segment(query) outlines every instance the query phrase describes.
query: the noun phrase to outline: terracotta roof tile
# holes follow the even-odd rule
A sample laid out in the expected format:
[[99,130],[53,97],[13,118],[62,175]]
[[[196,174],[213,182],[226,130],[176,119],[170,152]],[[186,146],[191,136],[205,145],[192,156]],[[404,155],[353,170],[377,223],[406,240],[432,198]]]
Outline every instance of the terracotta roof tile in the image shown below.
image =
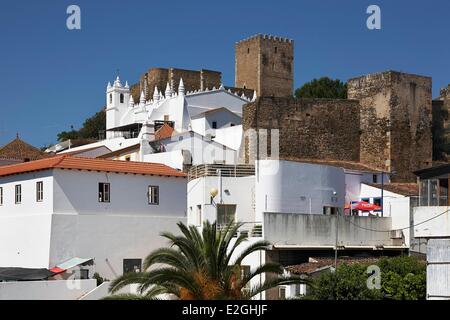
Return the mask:
[[29,160],[35,160],[44,158],[49,156],[37,148],[25,142],[18,137],[12,141],[4,146],[0,148],[0,158],[5,159],[23,160],[21,161]]
[[101,159],[83,158],[76,157],[65,155],[61,155],[45,159],[39,160],[12,165],[0,167],[0,176],[4,176],[48,169],[70,169],[122,173],[152,175],[179,177],[186,177],[186,174],[163,164],[155,163],[139,162],[112,160]]
[[174,132],[174,130],[171,126],[166,123],[164,123],[155,133],[155,140],[158,140],[166,138],[171,137]]
[[[318,270],[327,267],[334,267],[335,262],[334,258],[319,257],[315,258],[310,258],[310,262],[308,262],[296,265],[287,266],[286,269],[290,272],[294,274],[309,274],[313,273]],[[377,262],[381,257],[340,257],[337,261],[337,265],[345,264],[349,265],[356,264],[372,264]]]

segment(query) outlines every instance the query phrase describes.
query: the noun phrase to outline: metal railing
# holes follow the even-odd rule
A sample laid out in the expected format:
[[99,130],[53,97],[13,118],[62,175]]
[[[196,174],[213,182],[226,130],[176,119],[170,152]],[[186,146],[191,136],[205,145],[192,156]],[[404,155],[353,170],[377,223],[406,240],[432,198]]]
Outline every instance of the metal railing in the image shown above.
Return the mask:
[[210,176],[218,176],[218,169],[222,177],[240,177],[251,176],[255,174],[255,165],[235,165],[213,164],[203,164],[191,167],[188,173],[188,180],[190,181],[201,177]]
[[[245,235],[250,238],[259,238],[263,236],[263,232],[262,223],[260,222],[244,222],[244,224],[239,228],[237,233],[233,236],[237,237],[239,235]],[[220,230],[224,230],[229,226],[226,224],[218,224],[217,229]]]

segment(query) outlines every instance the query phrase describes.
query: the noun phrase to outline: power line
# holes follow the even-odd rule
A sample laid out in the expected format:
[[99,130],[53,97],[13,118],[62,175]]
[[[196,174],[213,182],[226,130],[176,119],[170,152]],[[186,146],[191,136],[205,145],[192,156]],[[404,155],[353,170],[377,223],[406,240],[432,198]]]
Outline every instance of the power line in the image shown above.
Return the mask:
[[407,227],[390,230],[386,231],[387,230],[377,230],[363,227],[356,224],[349,220],[347,221],[351,224],[361,229],[374,232],[378,232],[382,233],[385,232],[389,232],[397,230],[404,230],[409,229],[422,224],[428,222],[437,218],[441,216],[450,211],[450,209],[447,209],[447,210],[433,217],[418,223]]

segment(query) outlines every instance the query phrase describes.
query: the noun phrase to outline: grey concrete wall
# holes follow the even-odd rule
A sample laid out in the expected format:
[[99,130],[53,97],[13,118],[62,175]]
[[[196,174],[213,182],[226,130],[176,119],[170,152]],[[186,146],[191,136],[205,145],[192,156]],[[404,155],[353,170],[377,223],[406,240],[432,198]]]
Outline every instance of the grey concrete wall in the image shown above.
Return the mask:
[[[298,214],[272,213],[264,212],[264,238],[269,241],[274,245],[284,245],[309,246],[313,247],[318,246],[334,246],[336,239],[336,225],[337,221],[336,216],[307,214]],[[391,239],[389,230],[391,230],[392,222],[391,218],[387,217],[361,217],[339,216],[338,229],[338,246],[374,246],[383,245],[387,246],[402,245],[402,239]],[[365,230],[364,229],[380,230],[385,232],[377,232]]]

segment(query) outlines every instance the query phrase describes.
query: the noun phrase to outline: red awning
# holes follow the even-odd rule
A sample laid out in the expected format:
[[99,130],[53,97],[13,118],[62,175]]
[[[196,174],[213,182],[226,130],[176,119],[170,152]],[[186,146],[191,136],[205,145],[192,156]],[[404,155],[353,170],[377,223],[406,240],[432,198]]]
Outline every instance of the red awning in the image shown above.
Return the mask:
[[381,210],[381,207],[377,205],[369,203],[365,201],[361,201],[357,203],[353,206],[354,211],[355,210],[364,211],[374,211]]
[[66,271],[66,269],[58,268],[59,267],[55,267],[50,269],[49,270],[55,274],[58,274]]

